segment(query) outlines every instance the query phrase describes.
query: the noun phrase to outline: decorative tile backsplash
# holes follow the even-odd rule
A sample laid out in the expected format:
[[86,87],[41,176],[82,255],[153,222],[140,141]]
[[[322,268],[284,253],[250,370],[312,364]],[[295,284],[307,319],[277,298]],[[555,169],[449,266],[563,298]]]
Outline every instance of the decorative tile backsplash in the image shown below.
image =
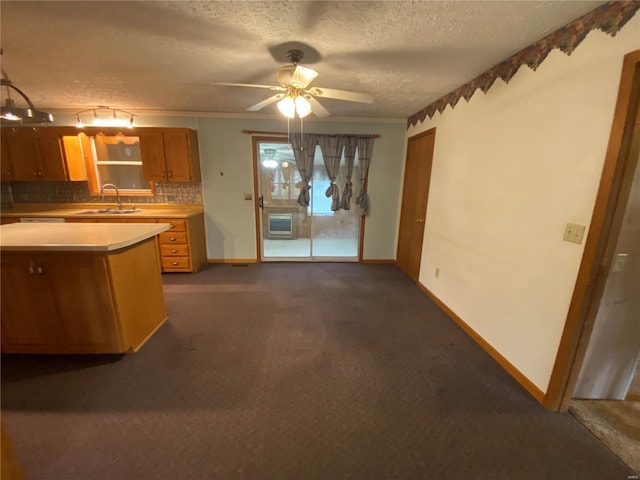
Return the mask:
[[[87,182],[3,182],[0,187],[0,193],[1,209],[10,209],[14,204],[23,203],[93,203],[104,202],[100,196],[91,196]],[[141,204],[202,204],[202,183],[183,183],[173,182],[171,183],[156,183],[154,187],[155,193],[153,197],[133,196],[121,196],[122,203]],[[107,197],[108,201],[113,197]]]

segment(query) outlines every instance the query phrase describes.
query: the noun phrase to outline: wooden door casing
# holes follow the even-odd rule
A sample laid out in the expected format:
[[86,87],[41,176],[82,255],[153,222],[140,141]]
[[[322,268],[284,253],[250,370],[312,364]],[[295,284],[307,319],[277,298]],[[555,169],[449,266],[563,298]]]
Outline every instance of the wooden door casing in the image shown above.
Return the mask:
[[418,281],[420,267],[425,224],[435,137],[435,128],[409,138],[408,142],[399,231],[397,257],[396,264],[415,281]]

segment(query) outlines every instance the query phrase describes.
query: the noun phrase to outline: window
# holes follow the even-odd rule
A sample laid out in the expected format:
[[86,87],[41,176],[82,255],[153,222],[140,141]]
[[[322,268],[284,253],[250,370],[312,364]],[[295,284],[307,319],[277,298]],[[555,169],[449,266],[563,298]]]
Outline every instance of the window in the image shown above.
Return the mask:
[[[98,133],[90,136],[81,133],[83,150],[87,168],[90,190],[93,195],[101,195],[100,189],[103,184],[108,183],[116,185],[123,196],[153,196],[153,184],[144,179],[140,150],[139,137],[135,136],[129,136],[119,133],[112,135]],[[108,190],[103,193],[108,196],[115,194],[114,190]]]

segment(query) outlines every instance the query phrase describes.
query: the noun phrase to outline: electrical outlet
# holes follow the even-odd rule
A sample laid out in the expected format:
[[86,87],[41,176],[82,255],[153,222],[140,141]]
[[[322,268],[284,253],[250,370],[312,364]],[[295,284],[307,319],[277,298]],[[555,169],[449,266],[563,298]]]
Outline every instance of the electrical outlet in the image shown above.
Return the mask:
[[581,245],[584,236],[585,228],[587,228],[583,225],[571,223],[567,223],[564,231],[563,240],[569,242]]

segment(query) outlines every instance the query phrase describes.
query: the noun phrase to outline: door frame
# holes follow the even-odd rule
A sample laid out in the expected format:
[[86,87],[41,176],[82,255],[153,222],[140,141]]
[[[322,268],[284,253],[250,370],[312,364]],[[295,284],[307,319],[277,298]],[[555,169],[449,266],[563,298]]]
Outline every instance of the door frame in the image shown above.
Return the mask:
[[[260,166],[258,145],[262,142],[285,143],[290,143],[288,135],[283,133],[274,133],[268,136],[260,136],[252,135],[253,179],[253,194],[255,235],[256,243],[256,260],[259,264],[263,262],[262,247],[262,218],[261,211],[258,200],[260,191],[259,172]],[[357,260],[344,263],[363,263],[364,239],[366,220],[365,216],[359,215],[359,231]],[[326,259],[314,260],[312,257],[306,261],[313,262],[321,262],[325,261],[330,262],[343,260],[330,258]],[[365,191],[367,191],[368,183],[368,174],[364,186]]]
[[632,133],[640,99],[640,50],[625,54],[612,126],[590,227],[559,347],[543,406],[551,410],[567,411],[586,351],[613,258],[614,252],[631,186],[628,173],[634,169],[637,159],[628,158]]
[[252,141],[253,185],[254,220],[255,228],[256,250],[256,261],[261,264],[262,260],[262,212],[258,201],[260,184],[259,183],[259,155],[258,146],[260,142],[289,142],[288,136],[284,134],[280,135],[274,134],[269,136],[251,136]]

